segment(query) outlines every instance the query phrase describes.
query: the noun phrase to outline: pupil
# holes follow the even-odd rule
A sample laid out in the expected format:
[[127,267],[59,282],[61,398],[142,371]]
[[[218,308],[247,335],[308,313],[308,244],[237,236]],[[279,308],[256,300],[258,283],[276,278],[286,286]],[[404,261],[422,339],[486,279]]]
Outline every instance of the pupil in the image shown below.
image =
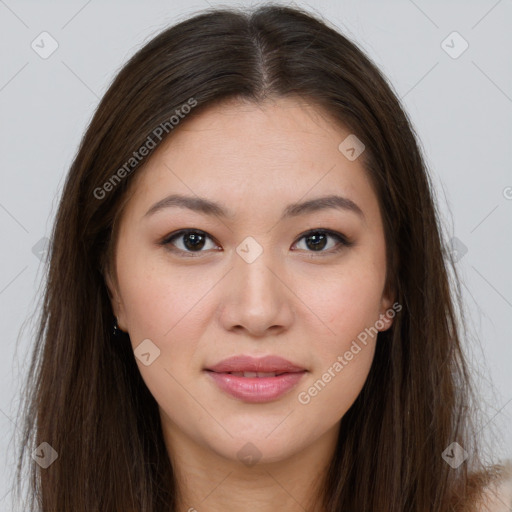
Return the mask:
[[[188,250],[189,249],[195,249],[199,248],[200,250],[204,244],[204,239],[201,234],[193,233],[189,233],[184,236],[184,243]],[[187,243],[190,239],[192,242],[192,244]]]
[[[322,235],[314,234],[307,237],[307,241],[313,239],[317,240],[313,245],[313,248],[319,248],[321,249],[325,247],[325,242],[326,238],[325,235]],[[309,243],[307,248],[312,248],[310,247],[309,247]],[[320,244],[318,240],[320,238]]]

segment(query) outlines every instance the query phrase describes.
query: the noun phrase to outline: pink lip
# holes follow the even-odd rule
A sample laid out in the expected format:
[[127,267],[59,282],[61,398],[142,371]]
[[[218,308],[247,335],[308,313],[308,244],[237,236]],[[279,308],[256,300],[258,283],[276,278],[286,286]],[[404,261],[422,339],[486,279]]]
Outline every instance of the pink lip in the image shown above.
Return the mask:
[[285,359],[278,356],[268,356],[257,358],[250,356],[243,355],[241,356],[235,356],[224,360],[217,364],[206,369],[217,373],[238,372],[274,372],[281,373],[286,372],[290,373],[297,372],[303,372],[305,369],[296,365]]
[[[206,369],[207,373],[221,390],[232,396],[245,402],[258,403],[271,401],[280,397],[295,387],[306,372],[306,370],[278,356],[268,356],[261,358],[254,358],[250,356],[235,356]],[[246,377],[233,375],[227,372],[259,372],[268,373],[272,372],[278,374],[274,377]]]

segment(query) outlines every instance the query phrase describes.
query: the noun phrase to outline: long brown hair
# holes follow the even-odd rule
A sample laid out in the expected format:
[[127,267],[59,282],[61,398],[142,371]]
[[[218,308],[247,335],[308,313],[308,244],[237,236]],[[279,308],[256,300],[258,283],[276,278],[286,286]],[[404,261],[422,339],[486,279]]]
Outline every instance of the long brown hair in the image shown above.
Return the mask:
[[[155,148],[191,117],[201,114],[202,109],[232,98],[262,103],[266,98],[296,95],[316,104],[335,121],[346,127],[365,144],[364,165],[378,195],[385,231],[387,255],[387,285],[402,308],[390,330],[380,333],[374,360],[367,380],[358,398],[342,419],[338,443],[321,493],[325,511],[387,512],[467,510],[488,476],[470,476],[481,469],[477,440],[469,412],[473,397],[468,365],[462,349],[463,329],[457,318],[462,299],[453,284],[456,273],[444,239],[430,180],[412,125],[391,86],[363,51],[317,16],[295,8],[266,5],[249,12],[239,9],[209,9],[166,29],[139,50],[120,71],[99,104],[67,176],[55,222],[48,255],[46,288],[24,396],[24,428],[17,473],[20,480],[25,454],[46,441],[59,455],[46,470],[27,457],[30,467],[30,511],[36,503],[43,512],[138,511],[152,512],[176,510],[176,482],[163,438],[157,404],[140,375],[127,334],[115,339],[111,331],[112,311],[104,274],[112,270],[118,222],[128,198],[134,174],[140,173]],[[448,466],[441,454],[454,441],[466,449],[470,458],[457,468]],[[179,116],[179,124],[172,126],[171,116]],[[145,158],[133,157],[146,147]]]

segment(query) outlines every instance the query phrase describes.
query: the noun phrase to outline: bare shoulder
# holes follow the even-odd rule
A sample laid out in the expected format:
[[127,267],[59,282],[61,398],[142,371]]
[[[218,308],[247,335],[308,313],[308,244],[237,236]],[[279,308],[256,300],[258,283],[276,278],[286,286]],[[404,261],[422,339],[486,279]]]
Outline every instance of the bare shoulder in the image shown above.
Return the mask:
[[481,499],[476,505],[475,512],[512,512],[512,460],[509,460],[504,463],[500,472],[499,478],[496,479],[485,488]]

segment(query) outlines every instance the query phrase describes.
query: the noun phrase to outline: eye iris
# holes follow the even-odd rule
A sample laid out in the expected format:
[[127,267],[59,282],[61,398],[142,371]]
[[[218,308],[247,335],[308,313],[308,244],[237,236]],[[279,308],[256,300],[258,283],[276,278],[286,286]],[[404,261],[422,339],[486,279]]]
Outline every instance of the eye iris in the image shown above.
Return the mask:
[[[203,235],[196,233],[184,233],[183,238],[185,247],[190,250],[196,249],[200,249],[204,246],[205,238]],[[191,240],[191,244],[187,243]]]
[[323,249],[325,246],[326,238],[327,238],[325,234],[320,234],[316,233],[309,235],[306,239],[306,243],[309,249],[310,248],[311,248],[309,243],[307,242],[310,240],[315,240],[312,247],[316,250],[317,249]]

